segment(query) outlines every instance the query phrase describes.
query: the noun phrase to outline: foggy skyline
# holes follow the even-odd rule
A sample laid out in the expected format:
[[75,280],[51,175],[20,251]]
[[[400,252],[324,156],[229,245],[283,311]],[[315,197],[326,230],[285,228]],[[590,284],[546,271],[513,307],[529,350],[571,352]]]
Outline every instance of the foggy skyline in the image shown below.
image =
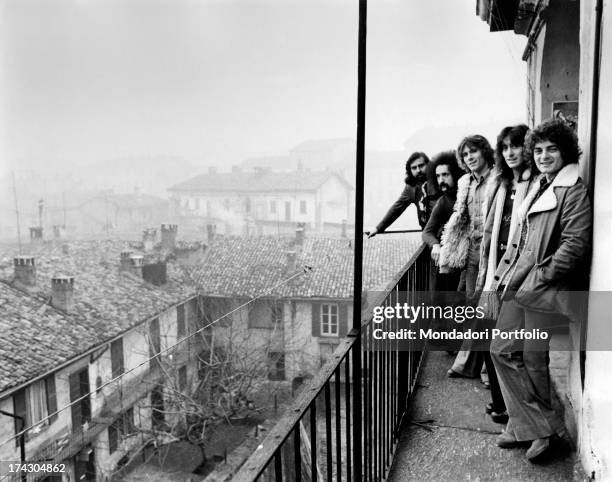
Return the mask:
[[[281,154],[305,139],[355,137],[357,56],[357,2],[242,0],[223,1],[101,0],[5,0],[0,3],[0,97],[3,105],[0,121],[0,171],[53,164],[65,169],[115,158],[157,156],[181,156],[196,166],[234,164],[253,156]],[[487,24],[475,16],[473,0],[412,2],[388,1],[370,2],[368,12],[367,148],[397,150],[416,131],[427,126],[480,125],[489,121],[525,120],[524,63],[519,60],[525,40],[510,33],[489,34]]]

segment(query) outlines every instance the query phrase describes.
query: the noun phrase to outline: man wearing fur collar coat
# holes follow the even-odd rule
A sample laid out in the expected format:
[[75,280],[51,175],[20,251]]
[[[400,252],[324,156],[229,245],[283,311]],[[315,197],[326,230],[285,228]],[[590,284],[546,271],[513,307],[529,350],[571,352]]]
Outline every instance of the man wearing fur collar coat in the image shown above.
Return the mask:
[[[483,234],[485,208],[482,207],[486,197],[487,180],[494,162],[493,151],[488,141],[482,135],[472,135],[463,139],[457,148],[457,158],[461,167],[469,172],[459,179],[457,196],[453,213],[445,227],[442,237],[439,259],[440,273],[447,273],[459,270],[465,270],[466,296],[466,303],[473,306],[476,302],[475,291],[480,259],[480,247]],[[478,377],[484,360],[482,352],[472,350],[473,340],[465,340],[452,368],[448,372],[448,376]],[[476,329],[476,326],[464,326],[464,328]]]

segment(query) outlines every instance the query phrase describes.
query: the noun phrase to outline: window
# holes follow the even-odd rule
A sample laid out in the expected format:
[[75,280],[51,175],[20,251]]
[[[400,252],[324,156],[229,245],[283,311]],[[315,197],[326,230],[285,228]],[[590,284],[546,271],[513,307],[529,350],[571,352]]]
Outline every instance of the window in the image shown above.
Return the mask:
[[203,299],[203,308],[204,324],[209,325],[212,323],[214,327],[228,327],[232,325],[233,316],[229,314],[232,310],[231,300],[224,298],[207,297]]
[[112,454],[117,450],[121,441],[122,437],[131,433],[134,431],[134,417],[133,406],[120,415],[108,428],[109,448],[109,453]]
[[183,366],[179,368],[178,373],[178,387],[180,391],[184,391],[187,386],[187,367]]
[[307,201],[305,200],[301,200],[300,203],[300,214],[307,214]]
[[321,332],[320,330],[322,336],[338,336],[338,304],[321,304],[321,314],[320,318],[321,322]]
[[270,213],[272,214],[276,214],[277,212],[277,207],[276,200],[271,200],[270,203]]
[[121,339],[116,340],[111,343],[111,366],[112,378],[115,378],[119,376],[124,373],[124,359],[122,337]]
[[89,395],[90,390],[89,381],[88,368],[84,368],[79,371],[74,373],[69,376],[69,381],[72,421],[72,430],[76,433],[82,433],[83,429],[83,425],[87,424],[91,419],[91,403]]
[[177,306],[177,337],[179,340],[185,337],[186,330],[185,319],[185,306],[186,305],[182,304]]
[[281,380],[285,380],[285,356],[284,352],[268,352],[268,379],[280,381]]
[[249,310],[248,317],[248,327],[251,328],[276,329],[283,329],[283,303],[272,300],[265,300],[263,301],[258,301],[252,304]]
[[[46,378],[33,383],[24,389],[19,391],[13,395],[13,412],[15,415],[23,418],[26,426],[22,426],[22,422],[19,418],[14,421],[15,434],[19,433],[24,428],[34,426],[38,422],[46,418],[50,415],[52,416],[40,424],[39,427],[43,427],[54,421],[57,417],[57,404],[55,384],[55,376],[51,375]],[[38,433],[36,429],[26,432],[26,438],[30,438]],[[15,443],[19,444],[19,438],[17,438]]]

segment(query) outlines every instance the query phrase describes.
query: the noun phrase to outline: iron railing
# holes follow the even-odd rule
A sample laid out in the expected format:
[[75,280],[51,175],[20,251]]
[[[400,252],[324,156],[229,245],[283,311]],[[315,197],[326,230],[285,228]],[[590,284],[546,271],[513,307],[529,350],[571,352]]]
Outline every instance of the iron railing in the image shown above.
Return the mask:
[[[402,270],[383,292],[375,293],[363,315],[363,323],[360,331],[353,330],[337,349],[315,378],[305,385],[293,404],[232,480],[247,481],[257,480],[296,481],[337,480],[383,480],[390,469],[402,425],[406,417],[419,370],[423,352],[417,341],[403,340],[374,340],[372,335],[377,326],[372,319],[374,306],[393,306],[397,303],[420,304],[420,294],[428,290],[430,262],[427,250],[422,245]],[[399,319],[393,319],[386,326],[387,331],[401,328]],[[413,327],[419,329],[418,321]]]

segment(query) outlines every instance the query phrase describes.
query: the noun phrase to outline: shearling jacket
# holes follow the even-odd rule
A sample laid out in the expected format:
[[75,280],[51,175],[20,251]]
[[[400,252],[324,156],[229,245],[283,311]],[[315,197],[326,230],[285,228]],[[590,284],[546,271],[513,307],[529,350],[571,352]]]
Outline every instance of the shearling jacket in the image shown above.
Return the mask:
[[[447,273],[453,270],[457,270],[464,269],[466,265],[470,248],[470,242],[472,233],[472,229],[468,206],[468,199],[470,191],[470,186],[472,182],[476,182],[472,174],[467,173],[458,180],[457,196],[452,215],[444,228],[441,239],[441,246],[439,262],[441,273]],[[482,207],[484,215],[488,212],[493,196],[486,191],[489,187],[488,180],[486,181],[484,200]],[[495,170],[487,174],[490,177],[495,174]]]
[[[493,290],[498,290],[500,286],[505,286],[504,300],[514,291],[516,302],[522,306],[536,311],[560,313],[575,321],[580,321],[584,314],[586,294],[588,287],[588,261],[591,245],[592,211],[586,188],[579,176],[579,164],[570,164],[563,167],[549,186],[534,203],[540,184],[535,181],[519,209],[520,225],[514,234],[494,276]],[[528,227],[523,249],[518,252],[523,223]]]

